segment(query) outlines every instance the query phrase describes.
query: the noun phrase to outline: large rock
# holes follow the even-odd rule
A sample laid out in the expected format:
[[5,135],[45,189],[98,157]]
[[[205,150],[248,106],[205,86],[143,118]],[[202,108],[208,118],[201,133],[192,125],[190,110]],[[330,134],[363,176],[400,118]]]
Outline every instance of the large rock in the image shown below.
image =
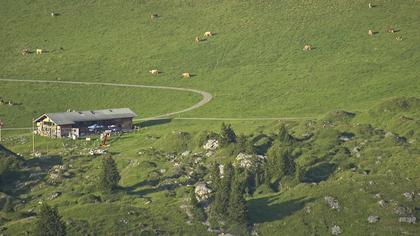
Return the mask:
[[334,235],[340,235],[342,232],[342,230],[340,226],[336,225],[334,225],[331,229],[331,234]]
[[403,195],[407,200],[412,201],[413,200],[415,196],[414,192],[407,192],[403,193]]
[[369,216],[368,219],[369,224],[370,223],[374,223],[378,222],[380,218],[378,217],[380,216]]
[[402,223],[415,224],[416,222],[416,217],[414,216],[409,216],[407,217],[401,217],[399,218],[399,222]]
[[213,191],[209,188],[207,186],[205,183],[198,183],[195,188],[195,193],[196,199],[200,202],[204,202],[208,201],[212,192]]
[[202,147],[206,150],[212,151],[216,150],[219,146],[219,144],[218,140],[213,139],[209,139],[205,145]]
[[338,200],[333,197],[329,196],[328,196],[324,197],[324,198],[327,204],[331,209],[335,209],[339,210],[340,208]]
[[254,156],[252,155],[241,153],[239,153],[235,159],[238,165],[243,168],[247,169],[251,169],[255,164]]
[[241,153],[239,153],[235,159],[235,165],[248,170],[252,170],[256,169],[258,165],[263,164],[266,159],[266,157],[261,155],[252,155]]

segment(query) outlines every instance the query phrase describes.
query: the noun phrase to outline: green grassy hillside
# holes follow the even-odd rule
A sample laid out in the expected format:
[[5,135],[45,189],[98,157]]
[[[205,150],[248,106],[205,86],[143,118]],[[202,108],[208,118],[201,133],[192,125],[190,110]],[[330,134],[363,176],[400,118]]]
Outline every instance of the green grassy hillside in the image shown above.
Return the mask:
[[[416,1],[377,1],[372,9],[368,9],[368,1],[360,0],[340,2],[330,1],[199,1],[132,1],[77,1],[67,2],[45,1],[3,1],[0,16],[2,24],[0,31],[0,77],[22,79],[54,79],[86,81],[115,81],[129,83],[159,84],[198,88],[215,94],[215,100],[211,105],[187,115],[196,116],[254,117],[263,116],[303,116],[318,115],[334,109],[360,110],[365,109],[380,99],[403,95],[416,96],[420,88],[418,80],[420,56],[418,41],[420,34],[418,28],[420,4]],[[42,55],[31,54],[26,56],[19,54],[22,48],[34,49],[42,48],[50,52]],[[215,36],[198,44],[193,41],[196,35],[202,36],[205,31],[214,31]],[[192,80],[182,80],[179,74],[187,70],[195,75]],[[156,79],[147,72],[155,67],[164,72]],[[301,50],[305,44],[312,44],[316,49],[308,53]],[[393,34],[384,32],[390,26],[399,31]],[[379,32],[371,38],[367,33],[369,29]],[[150,13],[157,13],[160,17],[152,21]],[[55,17],[49,16],[52,11],[61,14]],[[402,41],[395,40],[396,36],[402,36]]]

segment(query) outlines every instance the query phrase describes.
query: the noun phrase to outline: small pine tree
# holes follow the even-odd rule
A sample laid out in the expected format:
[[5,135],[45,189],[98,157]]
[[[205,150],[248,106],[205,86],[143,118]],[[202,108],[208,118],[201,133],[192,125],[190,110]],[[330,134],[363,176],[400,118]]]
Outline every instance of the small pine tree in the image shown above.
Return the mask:
[[59,214],[57,208],[53,208],[48,205],[44,203],[44,204],[41,205],[41,209],[36,223],[36,228],[35,235],[44,236],[62,236],[66,235],[66,227]]
[[237,139],[236,147],[236,151],[237,153],[254,154],[255,152],[255,147],[252,142],[253,141],[249,139],[244,135],[239,135]]
[[233,165],[229,162],[224,168],[224,172],[223,177],[220,182],[220,184],[215,195],[215,200],[212,207],[214,212],[214,215],[221,216],[221,217],[226,215],[226,209],[228,208],[229,202],[229,197],[231,189],[231,185],[233,174]]
[[280,179],[286,174],[284,170],[285,168],[284,166],[285,164],[283,160],[284,153],[285,151],[284,147],[279,144],[280,143],[276,143],[268,150],[267,154],[268,158],[268,162],[266,166],[267,170],[265,175],[270,177],[270,179],[266,181],[268,181],[274,178],[275,179],[279,180]]
[[203,208],[202,209],[199,202],[198,202],[196,197],[195,194],[194,188],[192,188],[190,192],[190,201],[192,208],[192,212],[195,217],[198,221],[204,221],[206,220],[206,216],[205,212]]
[[230,123],[228,126],[224,123],[222,123],[220,142],[221,146],[226,146],[232,143],[236,143],[236,135],[232,128],[231,127]]
[[119,173],[115,162],[111,156],[107,156],[102,159],[102,168],[100,176],[100,180],[99,185],[102,191],[107,192],[109,193],[113,191],[118,187],[118,183],[120,179],[121,178]]
[[289,134],[287,129],[284,124],[280,127],[280,128],[279,132],[277,136],[278,136],[278,140],[282,143],[287,144],[293,144],[295,140],[293,136]]
[[210,171],[210,179],[211,183],[210,187],[214,190],[212,191],[217,191],[218,187],[219,189],[220,181],[220,167],[218,163],[215,163],[211,166]]
[[230,222],[234,224],[245,225],[247,221],[247,210],[246,201],[244,197],[245,185],[244,177],[237,169],[231,185],[231,190],[230,194],[228,212],[228,218]]
[[283,165],[284,169],[283,170],[286,175],[291,175],[295,174],[296,168],[296,164],[293,157],[289,154],[291,153],[287,151],[282,155],[282,160],[284,164]]

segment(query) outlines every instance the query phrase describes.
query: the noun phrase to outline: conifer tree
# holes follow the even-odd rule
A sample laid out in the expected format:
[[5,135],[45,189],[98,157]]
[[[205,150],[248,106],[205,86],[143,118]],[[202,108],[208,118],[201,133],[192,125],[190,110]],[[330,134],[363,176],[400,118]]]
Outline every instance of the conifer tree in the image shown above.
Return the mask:
[[192,208],[192,212],[198,221],[205,221],[206,217],[206,216],[205,212],[203,208],[201,208],[200,204],[197,199],[195,195],[195,192],[193,187],[190,192],[190,201]]
[[277,136],[278,136],[278,140],[282,143],[287,144],[293,144],[295,140],[293,136],[289,134],[287,129],[284,124],[280,127],[280,128],[279,132]]
[[228,126],[224,123],[222,123],[220,142],[221,146],[226,146],[232,143],[236,143],[236,135],[232,128],[231,127],[230,123]]
[[226,209],[228,208],[229,202],[229,197],[231,189],[231,185],[233,174],[233,165],[229,162],[224,168],[223,178],[221,179],[219,187],[217,190],[214,203],[212,207],[214,211],[215,214],[219,216],[225,216],[226,214]]
[[57,208],[50,207],[50,206],[45,203],[41,204],[41,209],[36,222],[36,229],[35,234],[39,236],[61,236],[66,235],[66,227],[59,214]]
[[285,169],[284,164],[285,164],[283,159],[284,153],[284,147],[283,147],[278,143],[274,143],[272,147],[268,150],[267,154],[268,158],[266,168],[267,168],[266,175],[270,177],[270,181],[273,178],[280,179],[286,174],[284,170]]
[[109,193],[113,191],[118,187],[118,183],[120,179],[120,175],[119,173],[115,162],[111,156],[107,156],[102,159],[102,166],[99,185],[102,191],[107,192]]
[[236,168],[234,177],[232,181],[230,195],[229,199],[228,216],[229,221],[234,224],[238,224],[242,225],[246,224],[247,220],[247,210],[246,201],[244,197],[245,189],[245,182],[246,177]]
[[237,139],[236,147],[236,151],[237,153],[254,154],[255,152],[255,148],[252,142],[253,141],[249,139],[244,135],[239,135]]
[[217,163],[215,163],[211,166],[210,171],[210,177],[211,185],[210,185],[213,190],[213,191],[217,191],[218,187],[219,189],[220,181],[220,165]]

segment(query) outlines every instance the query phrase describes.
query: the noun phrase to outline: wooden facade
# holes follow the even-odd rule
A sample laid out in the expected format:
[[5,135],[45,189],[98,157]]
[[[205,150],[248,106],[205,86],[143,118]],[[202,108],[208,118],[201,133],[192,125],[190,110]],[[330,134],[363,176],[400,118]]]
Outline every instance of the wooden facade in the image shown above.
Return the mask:
[[127,131],[132,129],[133,125],[133,119],[137,114],[126,108],[123,109],[114,109],[78,112],[54,113],[48,113],[41,116],[34,121],[36,124],[36,132],[38,135],[50,137],[66,137],[77,138],[96,133],[99,130],[93,130],[88,127],[94,125],[104,127],[100,130],[106,130],[112,127],[113,131]]

